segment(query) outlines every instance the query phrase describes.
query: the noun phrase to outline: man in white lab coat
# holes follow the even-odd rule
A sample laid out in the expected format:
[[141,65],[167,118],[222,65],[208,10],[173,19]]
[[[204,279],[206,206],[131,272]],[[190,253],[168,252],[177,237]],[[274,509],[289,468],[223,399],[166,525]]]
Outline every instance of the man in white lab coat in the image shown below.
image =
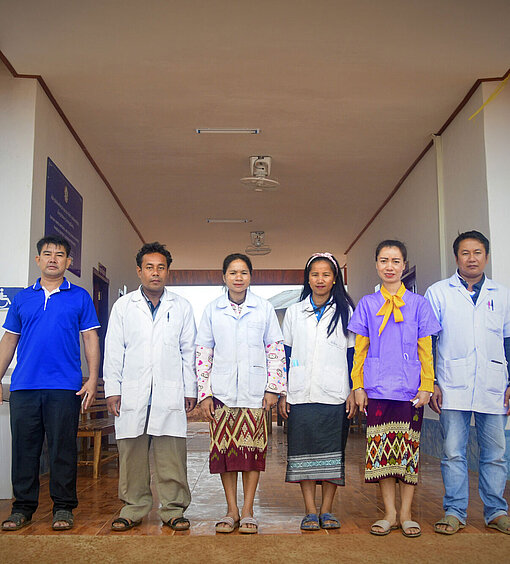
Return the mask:
[[104,382],[109,412],[116,416],[115,425],[119,456],[119,496],[125,503],[118,518],[112,522],[112,531],[125,531],[140,524],[142,520],[151,510],[153,502],[150,485],[149,448],[153,444],[155,485],[160,502],[159,513],[163,523],[175,530],[187,530],[191,524],[183,515],[191,500],[187,479],[186,450],[187,413],[196,406],[197,388],[194,363],[196,329],[191,306],[187,300],[171,292],[165,287],[172,258],[165,246],[158,243],[151,243],[143,246],[137,255],[137,272],[142,284],[137,290],[121,297],[114,305],[110,316],[105,345]]
[[458,236],[453,245],[458,270],[451,278],[436,283],[427,290],[425,297],[429,300],[442,327],[437,340],[436,371],[437,382],[430,406],[440,415],[444,452],[441,464],[445,493],[443,505],[446,516],[435,524],[435,533],[453,534],[466,525],[469,486],[466,454],[471,420],[474,416],[479,453],[479,493],[484,505],[485,525],[510,535],[510,519],[507,515],[508,507],[504,494],[507,477],[505,425],[510,411],[510,391],[507,366],[510,355],[510,290],[486,277],[484,271],[489,256],[489,240],[479,231],[469,231]]

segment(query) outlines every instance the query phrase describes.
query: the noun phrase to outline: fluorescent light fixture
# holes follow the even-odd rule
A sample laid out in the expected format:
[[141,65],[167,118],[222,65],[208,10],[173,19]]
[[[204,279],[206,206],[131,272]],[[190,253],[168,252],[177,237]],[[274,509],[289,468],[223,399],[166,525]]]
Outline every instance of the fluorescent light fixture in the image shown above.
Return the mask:
[[260,129],[240,128],[198,128],[194,131],[199,134],[203,134],[207,133],[212,134],[258,134],[262,131]]
[[236,219],[238,218],[226,219],[228,218],[223,219],[219,218],[207,218],[206,221],[208,223],[249,223],[253,221],[250,219],[242,218]]

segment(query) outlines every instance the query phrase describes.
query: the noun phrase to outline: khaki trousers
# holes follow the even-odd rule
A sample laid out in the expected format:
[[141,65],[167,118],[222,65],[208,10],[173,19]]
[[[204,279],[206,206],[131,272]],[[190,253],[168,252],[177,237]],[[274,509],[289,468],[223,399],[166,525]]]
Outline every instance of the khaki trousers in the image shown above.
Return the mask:
[[191,495],[187,479],[186,448],[186,439],[181,437],[163,436],[150,436],[145,434],[135,438],[119,439],[117,443],[119,454],[119,497],[125,504],[120,513],[121,517],[135,521],[141,520],[151,511],[153,504],[153,499],[150,486],[151,476],[149,458],[149,447],[153,443],[154,467],[154,481],[160,504],[158,513],[162,521],[166,522],[175,517],[181,517],[191,502]]

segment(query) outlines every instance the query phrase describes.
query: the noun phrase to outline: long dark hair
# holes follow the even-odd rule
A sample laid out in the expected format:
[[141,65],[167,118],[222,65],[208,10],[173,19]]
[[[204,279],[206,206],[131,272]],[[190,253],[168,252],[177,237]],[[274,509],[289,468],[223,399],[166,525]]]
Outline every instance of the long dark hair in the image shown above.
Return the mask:
[[332,304],[336,306],[331,320],[328,327],[327,336],[329,337],[335,330],[341,317],[343,332],[347,337],[347,327],[349,320],[349,309],[354,310],[355,306],[353,301],[347,292],[344,285],[342,274],[338,265],[337,259],[332,255],[328,253],[318,253],[308,259],[304,271],[304,279],[303,288],[300,299],[302,301],[312,294],[312,290],[309,283],[309,275],[311,268],[316,261],[325,261],[329,263],[335,276],[335,283],[332,289],[330,299]]

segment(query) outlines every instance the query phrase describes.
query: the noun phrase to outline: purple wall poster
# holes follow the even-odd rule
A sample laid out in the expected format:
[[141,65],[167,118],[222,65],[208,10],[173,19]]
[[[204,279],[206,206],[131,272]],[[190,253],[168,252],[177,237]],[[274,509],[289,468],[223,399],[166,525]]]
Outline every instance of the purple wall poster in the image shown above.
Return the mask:
[[68,240],[71,246],[71,253],[72,261],[69,271],[79,277],[81,276],[82,219],[83,211],[83,198],[65,177],[52,160],[48,157],[47,162],[46,195],[45,220],[45,235],[60,235]]

